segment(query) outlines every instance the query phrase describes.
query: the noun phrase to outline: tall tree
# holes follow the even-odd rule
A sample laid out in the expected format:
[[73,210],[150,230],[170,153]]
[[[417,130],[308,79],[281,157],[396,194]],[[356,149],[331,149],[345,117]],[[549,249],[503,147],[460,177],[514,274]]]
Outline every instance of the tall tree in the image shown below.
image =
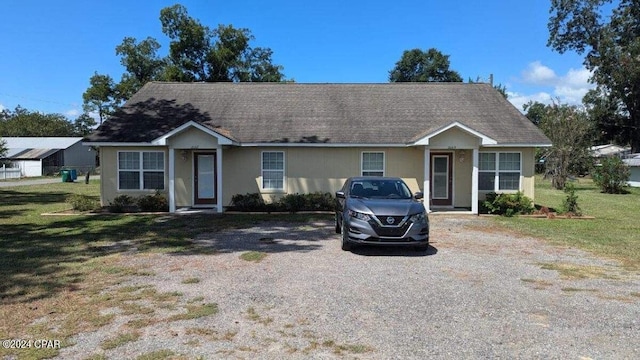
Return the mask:
[[20,137],[29,136],[37,137],[64,136],[74,136],[75,132],[72,124],[62,114],[46,114],[38,112],[31,112],[19,106],[12,112],[7,110],[4,115],[0,120],[0,133],[4,136]]
[[[551,0],[551,15],[548,25],[550,33],[548,45],[560,53],[573,50],[580,54],[586,54],[584,64],[593,74],[592,79],[598,86],[599,96],[606,98],[601,102],[611,109],[615,109],[614,113],[616,117],[614,128],[606,126],[611,132],[607,134],[613,139],[617,138],[630,144],[634,152],[640,152],[640,0]],[[608,122],[609,118],[598,120]],[[609,14],[608,9],[612,9]]]
[[523,105],[523,110],[525,111],[525,115],[531,122],[537,126],[539,126],[547,110],[547,105],[536,101],[530,101]]
[[551,141],[553,145],[543,155],[545,166],[545,176],[551,176],[552,185],[557,189],[563,189],[567,179],[571,175],[577,175],[589,169],[591,160],[589,148],[591,143],[591,125],[585,112],[577,107],[564,104],[555,104],[547,105],[542,109],[535,103],[528,107],[530,113],[535,112],[539,120],[539,127]]
[[401,59],[396,63],[394,68],[389,73],[389,82],[462,82],[462,78],[458,72],[450,69],[449,55],[445,55],[436,49],[432,48],[426,51],[418,49],[407,50],[403,52]]
[[90,79],[90,86],[83,94],[84,105],[83,106],[85,112],[94,112],[98,113],[100,125],[107,116],[111,114],[119,104],[119,101],[115,89],[115,85],[112,78],[108,75],[101,75],[96,72]]
[[94,118],[87,113],[83,113],[74,121],[73,126],[75,135],[80,136],[85,136],[91,133],[97,124]]
[[0,158],[2,158],[6,156],[8,149],[6,146],[6,141],[0,137]]
[[249,29],[238,29],[230,25],[219,25],[214,30],[190,16],[184,6],[178,4],[161,9],[160,16],[162,31],[169,39],[168,54],[163,57],[159,55],[161,44],[151,36],[139,41],[132,37],[125,37],[120,45],[116,46],[116,55],[121,56],[121,63],[126,71],[117,85],[108,75],[95,74],[90,80],[90,86],[84,94],[85,112],[99,112],[101,122],[116,108],[149,81],[208,82],[278,82],[285,81],[281,66],[273,63],[271,48],[253,47],[249,44],[255,39]]

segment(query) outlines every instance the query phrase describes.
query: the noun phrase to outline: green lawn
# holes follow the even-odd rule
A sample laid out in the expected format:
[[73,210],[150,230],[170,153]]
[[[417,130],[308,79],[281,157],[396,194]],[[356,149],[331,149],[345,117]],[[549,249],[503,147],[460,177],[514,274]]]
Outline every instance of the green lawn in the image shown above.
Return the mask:
[[[561,219],[499,218],[495,221],[523,233],[547,239],[553,243],[581,248],[602,256],[620,260],[624,266],[632,270],[640,270],[640,222],[638,218],[640,211],[640,188],[628,188],[629,194],[614,195],[601,193],[589,178],[579,178],[575,181],[576,193],[578,197],[578,204],[584,215],[593,216],[595,220]],[[536,176],[535,204],[558,209],[566,197],[564,191],[552,189],[549,180],[543,180],[541,176]]]
[[[99,328],[113,322],[113,315],[100,315],[103,309],[122,307],[141,316],[140,324],[130,324],[135,328],[161,321],[153,316],[153,307],[144,308],[128,302],[141,298],[159,306],[192,306],[181,294],[161,293],[154,288],[120,288],[108,294],[103,292],[134,276],[153,276],[145,269],[137,269],[126,266],[124,254],[135,247],[138,252],[158,252],[188,254],[213,254],[216,250],[198,248],[192,240],[198,234],[236,227],[244,227],[267,220],[280,220],[308,222],[314,218],[332,219],[332,215],[215,215],[209,214],[182,216],[158,215],[41,216],[42,213],[62,211],[71,207],[65,201],[70,194],[82,194],[99,198],[99,181],[93,180],[88,186],[82,182],[0,188],[0,310],[0,338],[60,339],[64,346],[74,334]],[[627,195],[602,195],[588,179],[580,179],[577,183],[578,203],[586,215],[595,216],[596,220],[511,218],[496,217],[496,222],[521,233],[545,238],[554,243],[578,247],[608,257],[618,259],[630,270],[640,270],[640,223],[636,218],[640,212],[640,189],[631,189]],[[548,182],[538,178],[536,186],[536,203],[557,209],[565,196],[564,192],[551,189]],[[0,358],[17,355],[21,358],[47,358],[58,354],[55,350],[38,349],[22,352],[0,348]],[[247,252],[242,249],[237,249],[240,255]],[[57,324],[53,328],[45,324]],[[45,318],[47,322],[36,321]]]
[[[103,291],[132,277],[153,275],[144,270],[128,267],[123,260],[126,253],[134,248],[139,252],[159,252],[183,254],[213,254],[216,250],[198,247],[192,239],[199,234],[227,228],[244,227],[269,219],[308,222],[314,217],[331,218],[326,215],[285,215],[279,216],[201,214],[184,216],[160,215],[100,215],[44,216],[40,214],[63,211],[72,207],[64,201],[70,194],[83,194],[99,199],[99,180],[93,180],[88,185],[83,182],[39,185],[0,188],[0,284],[0,339],[59,339],[64,342],[78,332],[94,330],[111,322],[114,316],[99,315],[103,309],[121,306],[131,295],[127,293],[105,296]],[[51,357],[58,352],[45,349],[32,349],[27,352],[0,348],[0,359],[5,356],[34,359]],[[157,293],[155,289],[137,289],[136,296],[143,296],[153,302],[160,303],[168,301],[185,303],[189,299],[181,299],[179,295]],[[146,315],[146,309],[132,309]],[[43,318],[49,318],[46,323],[37,322]],[[54,328],[42,324],[56,324]],[[150,322],[157,320],[145,319]]]

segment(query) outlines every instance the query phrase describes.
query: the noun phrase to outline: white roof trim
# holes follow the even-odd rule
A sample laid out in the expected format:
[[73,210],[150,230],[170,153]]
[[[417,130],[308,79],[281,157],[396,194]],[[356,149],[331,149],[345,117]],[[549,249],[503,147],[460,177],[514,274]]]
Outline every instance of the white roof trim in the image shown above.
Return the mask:
[[297,142],[279,143],[241,143],[240,146],[245,147],[407,147],[411,145],[405,144],[387,144],[347,143],[301,143]]
[[497,141],[475,130],[456,121],[450,124],[431,133],[414,142],[413,145],[428,145],[431,138],[436,136],[451,129],[452,128],[456,127],[474,136],[478,137],[481,141],[481,146],[490,145],[498,145]]
[[179,133],[184,131],[189,128],[193,127],[206,133],[217,139],[219,145],[230,145],[234,143],[233,140],[230,139],[194,121],[190,121],[173,130],[151,141],[151,145],[160,145],[162,146],[167,145],[167,139]]
[[85,146],[110,147],[156,147],[161,146],[163,145],[151,144],[153,143],[135,142],[84,142],[81,144]]
[[549,147],[554,146],[550,143],[542,143],[538,144],[532,143],[534,144],[518,143],[502,143],[504,144],[486,145],[482,145],[485,147]]

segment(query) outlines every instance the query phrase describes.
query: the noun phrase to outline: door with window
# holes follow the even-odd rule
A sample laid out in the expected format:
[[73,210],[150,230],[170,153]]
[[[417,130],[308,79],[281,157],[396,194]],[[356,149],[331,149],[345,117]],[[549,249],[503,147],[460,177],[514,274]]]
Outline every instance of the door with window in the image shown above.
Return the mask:
[[216,158],[215,153],[196,153],[194,157],[194,203],[197,205],[212,204],[216,204]]
[[431,204],[434,206],[452,206],[452,173],[451,169],[452,163],[452,153],[431,153],[431,176],[430,180],[431,186],[430,192],[431,196]]

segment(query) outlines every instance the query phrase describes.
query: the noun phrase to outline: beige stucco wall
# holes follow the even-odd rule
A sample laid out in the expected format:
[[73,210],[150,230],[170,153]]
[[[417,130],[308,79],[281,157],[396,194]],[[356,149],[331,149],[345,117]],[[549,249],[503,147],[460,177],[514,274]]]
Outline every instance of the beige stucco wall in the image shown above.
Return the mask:
[[[356,148],[276,147],[270,148],[246,147],[240,148],[234,147],[223,149],[223,205],[229,205],[232,195],[256,192],[261,193],[266,201],[272,201],[287,193],[335,192],[340,189],[347,177],[361,175],[361,153],[364,151],[385,152],[385,174],[391,176],[398,176],[404,178],[412,191],[419,191],[422,183],[423,164],[422,160],[423,152],[422,148]],[[285,191],[261,190],[261,156],[262,151],[283,151],[285,160]]]
[[[521,154],[522,167],[521,184],[522,190],[525,196],[534,199],[535,193],[535,177],[534,179],[535,171],[535,148],[505,147],[486,147],[479,150],[482,152],[520,152]],[[484,199],[485,192],[479,192],[480,199]]]
[[118,191],[118,176],[117,172],[118,160],[117,155],[118,151],[164,151],[165,167],[165,187],[164,194],[168,193],[168,161],[168,155],[166,147],[123,147],[119,148],[113,147],[100,147],[101,179],[101,202],[102,206],[108,206],[117,195],[125,194],[134,197],[156,193],[155,190],[122,190]]
[[[266,201],[272,201],[286,193],[335,192],[340,188],[347,177],[361,175],[361,155],[363,151],[385,152],[385,175],[402,177],[414,193],[422,190],[424,179],[424,147],[375,148],[263,147],[236,147],[224,146],[222,155],[223,205],[229,205],[234,194],[261,193]],[[193,205],[193,153],[200,151],[213,152],[217,144],[205,141],[187,141],[188,130],[172,140],[172,145],[178,145],[186,149],[175,149],[175,183],[176,207],[187,207]],[[152,151],[163,150],[165,153],[165,193],[168,193],[168,149],[164,147],[101,147],[101,199],[103,205],[108,205],[118,194],[126,194],[136,196],[148,194],[155,191],[137,191],[129,190],[117,191],[117,152],[121,150]],[[471,207],[472,149],[459,149],[445,150],[453,153],[454,199],[454,207]],[[261,152],[266,151],[283,151],[285,155],[285,191],[262,191],[260,187],[261,181]],[[523,148],[481,148],[480,151],[516,151],[522,153],[523,173],[521,180],[524,194],[529,197],[534,198],[534,172],[535,150]],[[189,144],[198,144],[197,148],[186,148]],[[195,130],[194,135],[197,140],[199,131]],[[430,152],[442,152],[432,148]],[[480,192],[480,199],[484,199],[484,194]]]
[[479,138],[460,129],[455,127],[433,137],[429,141],[429,147],[432,149],[471,149],[477,147],[480,143]]

